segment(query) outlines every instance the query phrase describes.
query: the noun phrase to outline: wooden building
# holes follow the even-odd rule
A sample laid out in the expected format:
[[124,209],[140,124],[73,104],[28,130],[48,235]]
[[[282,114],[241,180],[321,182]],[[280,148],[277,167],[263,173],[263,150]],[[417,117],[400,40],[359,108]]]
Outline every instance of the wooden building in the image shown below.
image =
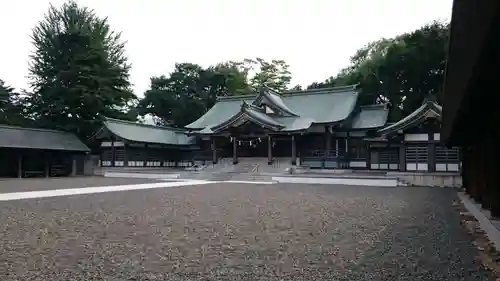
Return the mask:
[[[275,157],[288,157],[293,164],[297,164],[297,159],[300,159],[300,163],[315,168],[347,168],[366,163],[366,146],[362,139],[385,125],[389,109],[384,105],[376,105],[364,107],[358,106],[358,90],[355,85],[351,86],[301,91],[287,91],[280,94],[264,86],[258,94],[232,97],[221,97],[211,109],[197,120],[186,127],[192,135],[200,136],[205,142],[210,141],[213,154],[213,162],[217,161],[219,150],[223,157],[230,156],[237,165],[239,157],[267,157],[270,164]],[[350,150],[359,150],[365,152],[351,155]]]
[[500,90],[498,79],[500,71],[500,1],[494,0],[455,0],[453,6],[448,57],[445,79],[443,116],[442,141],[449,146],[460,146],[463,153],[462,179],[464,188],[472,197],[486,208],[491,210],[491,215],[500,217],[500,132],[499,128],[500,114],[495,98]]
[[109,118],[105,118],[102,128],[92,137],[100,141],[100,166],[105,167],[186,167],[192,165],[192,152],[197,149],[195,138],[187,135],[185,130],[176,128],[149,125]]
[[410,114],[397,122],[386,126],[377,132],[377,137],[370,139],[366,139],[369,144],[370,150],[370,169],[391,170],[395,170],[413,172],[459,172],[461,168],[461,162],[460,149],[457,147],[448,148],[441,144],[440,138],[442,107],[432,100],[426,100],[420,107]]
[[386,104],[358,106],[358,90],[356,85],[342,87],[297,91],[290,91],[279,93],[265,87],[256,95],[225,97],[219,98],[216,104],[205,114],[187,127],[189,134],[199,136],[206,144],[202,147],[211,147],[213,161],[217,162],[218,157],[231,157],[236,165],[239,157],[267,157],[270,164],[275,157],[289,157],[292,164],[299,164],[313,168],[336,169],[366,169],[423,172],[458,172],[460,168],[460,154],[458,148],[447,148],[440,144],[441,107],[433,101],[426,101],[414,112],[394,124],[386,124],[389,110]]
[[41,177],[79,175],[84,174],[84,156],[91,150],[73,134],[60,131],[51,130],[0,125],[0,177],[28,177],[43,176]]

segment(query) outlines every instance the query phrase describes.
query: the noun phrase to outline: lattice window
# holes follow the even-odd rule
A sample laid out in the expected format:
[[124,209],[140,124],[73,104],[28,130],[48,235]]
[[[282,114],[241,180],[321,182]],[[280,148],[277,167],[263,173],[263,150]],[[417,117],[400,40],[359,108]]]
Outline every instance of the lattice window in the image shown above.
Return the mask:
[[448,148],[441,146],[437,147],[436,148],[436,163],[460,162],[460,150],[458,147],[452,148]]
[[428,159],[428,150],[427,146],[413,146],[409,147],[406,147],[406,162],[415,163],[427,163]]

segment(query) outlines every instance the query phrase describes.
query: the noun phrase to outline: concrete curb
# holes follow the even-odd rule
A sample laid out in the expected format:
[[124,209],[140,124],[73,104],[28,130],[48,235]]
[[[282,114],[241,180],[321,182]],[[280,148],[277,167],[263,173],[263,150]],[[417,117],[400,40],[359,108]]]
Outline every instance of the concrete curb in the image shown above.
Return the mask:
[[144,173],[136,173],[116,172],[105,172],[103,177],[120,178],[135,178],[156,179],[176,179],[180,177],[180,174],[164,174]]
[[485,233],[491,242],[497,250],[500,250],[500,231],[495,227],[487,216],[481,211],[480,207],[478,207],[476,203],[471,200],[464,192],[458,192],[458,196],[463,203],[465,207],[478,221],[481,228]]
[[362,186],[374,186],[397,187],[398,185],[397,179],[375,179],[353,178],[330,178],[308,177],[272,177],[272,181],[275,181],[281,183],[290,183],[313,184],[349,185]]

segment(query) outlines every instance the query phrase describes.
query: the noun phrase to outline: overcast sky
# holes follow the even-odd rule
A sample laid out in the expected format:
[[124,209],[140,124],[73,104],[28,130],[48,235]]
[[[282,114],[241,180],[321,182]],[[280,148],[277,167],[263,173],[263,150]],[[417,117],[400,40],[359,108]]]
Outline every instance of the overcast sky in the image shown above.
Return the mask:
[[[149,83],[149,78],[154,75],[168,74],[177,62],[192,62],[206,66],[222,61],[261,57],[265,59],[283,59],[290,64],[293,77],[292,85],[299,84],[305,86],[315,81],[320,81],[335,74],[349,63],[349,58],[359,48],[371,41],[384,37],[391,37],[415,29],[434,20],[450,20],[452,0],[234,0],[78,0],[79,4],[93,8],[99,16],[107,16],[113,30],[122,32],[126,45],[127,55],[132,65],[131,78],[136,94],[142,96]],[[0,28],[3,40],[0,51],[0,79],[17,88],[27,88],[28,61],[32,46],[30,38],[31,30],[47,11],[49,4],[60,5],[64,0],[18,0],[14,1],[0,1]]]

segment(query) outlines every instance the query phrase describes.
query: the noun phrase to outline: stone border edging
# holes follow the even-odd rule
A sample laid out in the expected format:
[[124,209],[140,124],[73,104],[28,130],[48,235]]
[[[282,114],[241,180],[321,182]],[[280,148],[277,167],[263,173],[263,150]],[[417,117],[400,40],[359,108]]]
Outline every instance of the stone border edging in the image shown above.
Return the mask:
[[466,208],[476,219],[478,221],[481,228],[485,233],[490,241],[494,246],[498,250],[500,250],[500,230],[498,230],[481,210],[464,192],[458,192],[458,197],[463,203]]

